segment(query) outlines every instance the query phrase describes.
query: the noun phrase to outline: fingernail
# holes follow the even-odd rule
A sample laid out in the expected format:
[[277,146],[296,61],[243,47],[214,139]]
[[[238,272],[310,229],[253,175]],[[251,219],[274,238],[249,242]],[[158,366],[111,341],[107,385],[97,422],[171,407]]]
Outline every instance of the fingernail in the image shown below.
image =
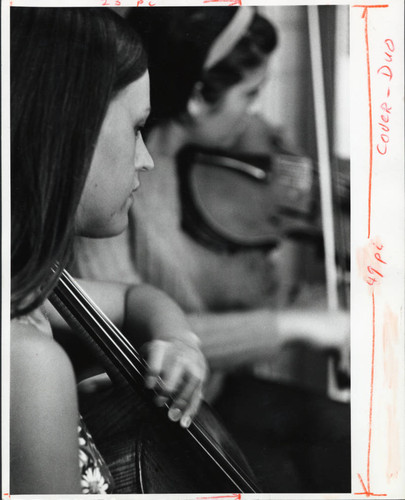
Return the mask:
[[168,413],[168,415],[169,419],[175,422],[179,421],[181,417],[182,413],[180,409],[176,408],[171,408]]
[[190,426],[192,420],[191,419],[189,416],[186,416],[181,419],[180,424],[182,427],[187,428]]

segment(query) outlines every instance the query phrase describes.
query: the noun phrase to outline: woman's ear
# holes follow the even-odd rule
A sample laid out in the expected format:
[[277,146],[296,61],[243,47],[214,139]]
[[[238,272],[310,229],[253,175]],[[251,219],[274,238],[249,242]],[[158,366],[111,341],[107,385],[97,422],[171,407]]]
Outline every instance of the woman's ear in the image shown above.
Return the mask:
[[205,117],[210,108],[209,102],[207,103],[202,94],[202,82],[197,82],[194,86],[193,90],[189,99],[187,103],[187,112],[189,116],[192,120],[198,120]]

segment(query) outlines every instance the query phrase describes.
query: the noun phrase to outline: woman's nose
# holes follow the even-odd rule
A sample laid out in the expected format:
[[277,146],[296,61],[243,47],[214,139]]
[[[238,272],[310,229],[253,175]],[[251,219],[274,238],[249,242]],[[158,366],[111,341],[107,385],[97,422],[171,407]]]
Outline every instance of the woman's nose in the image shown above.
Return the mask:
[[137,145],[137,149],[135,161],[135,165],[138,170],[147,171],[151,171],[154,167],[154,163],[152,158],[146,146],[142,137],[141,137]]

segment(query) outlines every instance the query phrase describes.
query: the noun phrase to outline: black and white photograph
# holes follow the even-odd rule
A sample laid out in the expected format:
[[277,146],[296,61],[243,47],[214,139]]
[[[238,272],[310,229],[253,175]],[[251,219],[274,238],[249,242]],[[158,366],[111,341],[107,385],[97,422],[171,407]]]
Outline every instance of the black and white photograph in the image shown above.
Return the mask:
[[[3,88],[2,227],[2,427],[3,497],[88,494],[193,498],[363,498],[382,495],[394,499],[404,489],[404,400],[403,56],[403,6],[338,2],[152,1],[26,2],[17,0],[2,8],[2,37],[10,43],[2,73],[9,71],[7,92]],[[391,21],[402,12],[397,28]]]

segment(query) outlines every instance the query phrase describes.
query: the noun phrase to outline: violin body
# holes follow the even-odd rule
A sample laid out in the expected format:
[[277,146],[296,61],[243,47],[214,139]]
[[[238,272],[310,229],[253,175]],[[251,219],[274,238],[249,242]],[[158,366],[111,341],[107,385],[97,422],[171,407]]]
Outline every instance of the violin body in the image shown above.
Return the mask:
[[234,251],[250,248],[274,248],[284,237],[304,236],[315,237],[320,235],[320,229],[317,219],[318,215],[314,164],[311,159],[285,148],[271,130],[269,126],[258,117],[251,117],[251,122],[239,138],[235,147],[223,149],[212,149],[190,146],[183,149],[178,155],[177,160],[182,210],[182,228],[199,243],[217,250]]

